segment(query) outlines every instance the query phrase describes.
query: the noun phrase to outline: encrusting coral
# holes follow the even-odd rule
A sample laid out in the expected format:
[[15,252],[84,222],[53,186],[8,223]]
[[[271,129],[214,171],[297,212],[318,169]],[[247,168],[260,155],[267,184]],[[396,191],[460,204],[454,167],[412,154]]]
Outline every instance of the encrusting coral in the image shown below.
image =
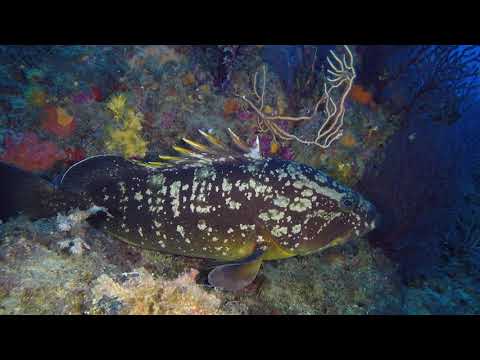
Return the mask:
[[74,118],[67,113],[63,108],[51,106],[46,106],[43,111],[42,117],[42,128],[46,131],[55,135],[59,137],[64,138],[71,136],[74,131],[76,127],[76,123]]
[[28,171],[36,172],[39,171],[45,171],[51,169],[57,161],[63,160],[65,157],[65,153],[53,142],[40,140],[38,136],[32,132],[27,132],[20,137],[22,138],[16,141],[10,137],[6,137],[5,142],[5,151],[0,156],[0,160],[14,165]]
[[[221,294],[196,283],[197,270],[186,267],[169,276],[158,272],[154,275],[145,268],[153,268],[148,259],[115,240],[111,241],[106,237],[90,228],[83,220],[85,212],[76,211],[67,216],[62,216],[31,222],[21,217],[0,226],[0,314],[228,314],[235,313],[235,309],[224,310]],[[157,255],[155,265],[158,269],[162,262]],[[73,237],[69,241],[66,237]]]
[[128,280],[122,282],[116,281],[107,275],[100,276],[96,281],[96,286],[92,289],[93,295],[93,313],[106,313],[110,311],[105,305],[105,300],[110,299],[116,306],[120,305],[119,314],[157,314],[172,315],[187,314],[191,315],[224,314],[220,309],[221,299],[213,293],[208,293],[194,282],[199,271],[191,269],[176,279],[168,280],[153,276],[143,268],[139,268],[126,275]]
[[125,96],[121,94],[112,97],[106,106],[112,112],[115,122],[113,126],[107,128],[106,146],[109,151],[119,152],[120,153],[127,158],[138,157],[144,157],[147,150],[148,143],[142,137],[142,122],[143,118],[142,114],[127,106],[127,100]]

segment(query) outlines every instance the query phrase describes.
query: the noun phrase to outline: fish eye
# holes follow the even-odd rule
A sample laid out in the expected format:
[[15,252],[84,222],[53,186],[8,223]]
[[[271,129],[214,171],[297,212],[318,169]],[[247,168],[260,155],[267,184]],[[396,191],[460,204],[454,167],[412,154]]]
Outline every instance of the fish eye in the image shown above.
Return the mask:
[[358,198],[356,196],[352,195],[348,194],[350,195],[345,195],[340,201],[340,206],[341,210],[348,212],[355,208],[358,202]]

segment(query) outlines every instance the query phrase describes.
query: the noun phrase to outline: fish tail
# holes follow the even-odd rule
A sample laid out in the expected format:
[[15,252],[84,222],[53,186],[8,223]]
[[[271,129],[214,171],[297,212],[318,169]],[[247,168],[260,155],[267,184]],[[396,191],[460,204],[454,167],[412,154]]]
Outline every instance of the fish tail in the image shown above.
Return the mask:
[[44,218],[52,216],[59,212],[63,212],[76,207],[82,208],[87,205],[88,200],[72,193],[56,189],[50,182],[36,175],[2,162],[0,162],[0,220],[5,221],[9,218],[20,215],[24,215],[32,219]]

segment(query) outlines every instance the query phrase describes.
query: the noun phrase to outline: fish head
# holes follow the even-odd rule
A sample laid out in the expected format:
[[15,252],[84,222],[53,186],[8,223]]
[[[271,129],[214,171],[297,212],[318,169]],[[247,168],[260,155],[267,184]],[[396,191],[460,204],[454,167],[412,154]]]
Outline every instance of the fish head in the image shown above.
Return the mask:
[[298,244],[295,250],[296,254],[301,255],[306,255],[339,245],[364,235],[377,227],[380,220],[380,216],[375,206],[361,195],[349,188],[342,186],[336,183],[336,191],[331,192],[336,195],[331,197],[326,194],[322,202],[321,200],[317,206],[312,208],[312,215],[307,233],[309,235],[298,238]]

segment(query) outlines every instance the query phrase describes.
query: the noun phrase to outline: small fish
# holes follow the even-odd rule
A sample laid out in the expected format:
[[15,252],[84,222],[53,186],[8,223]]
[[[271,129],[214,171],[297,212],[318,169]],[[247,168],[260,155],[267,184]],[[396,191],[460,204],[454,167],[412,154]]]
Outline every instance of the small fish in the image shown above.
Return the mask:
[[238,150],[226,145],[211,133],[199,131],[209,144],[183,139],[190,148],[173,146],[180,156],[160,156],[161,162],[146,162],[132,161],[113,155],[94,156],[78,162],[65,172],[57,189],[43,179],[5,164],[0,164],[0,195],[2,199],[0,218],[4,219],[20,212],[35,218],[51,216],[72,207],[106,209],[91,216],[87,221],[128,244],[166,253],[214,260],[219,263],[208,275],[208,282],[216,287],[232,291],[241,290],[255,279],[263,261],[282,259],[314,253],[363,235],[376,227],[377,213],[374,206],[357,193],[335,181],[317,169],[291,161],[260,157],[259,141],[251,148],[229,129],[233,143]]

